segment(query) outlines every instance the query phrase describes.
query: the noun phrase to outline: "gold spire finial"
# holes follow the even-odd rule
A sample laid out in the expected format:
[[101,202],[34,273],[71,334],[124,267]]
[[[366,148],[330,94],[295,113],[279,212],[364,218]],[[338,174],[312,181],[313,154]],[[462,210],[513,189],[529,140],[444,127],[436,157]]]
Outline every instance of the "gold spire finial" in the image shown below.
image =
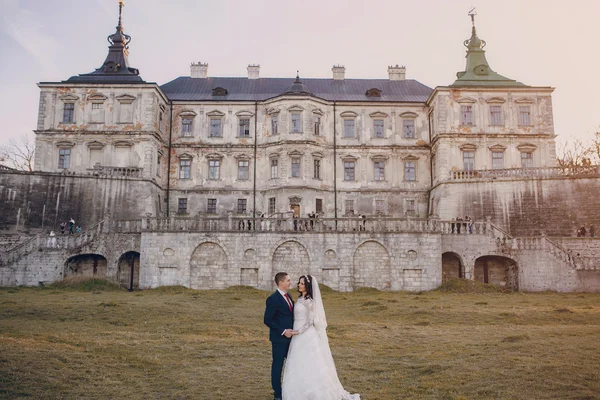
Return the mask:
[[124,6],[125,5],[124,0],[120,0],[119,3],[119,19],[117,29],[122,31],[122,9]]

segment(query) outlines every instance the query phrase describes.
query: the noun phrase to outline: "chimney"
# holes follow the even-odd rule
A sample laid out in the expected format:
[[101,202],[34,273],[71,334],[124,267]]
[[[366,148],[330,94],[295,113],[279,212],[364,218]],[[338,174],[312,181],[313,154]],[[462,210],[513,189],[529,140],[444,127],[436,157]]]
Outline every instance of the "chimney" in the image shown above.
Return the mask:
[[394,66],[388,66],[389,81],[390,80],[405,80],[406,71],[406,67],[404,66],[400,66],[397,64]]
[[345,67],[342,65],[334,65],[332,69],[333,75],[333,79],[336,80],[344,80],[345,76]]
[[209,63],[205,63],[200,62],[196,63],[192,63],[191,66],[191,78],[207,78],[208,64]]
[[247,68],[248,74],[248,79],[259,79],[260,64],[249,64]]

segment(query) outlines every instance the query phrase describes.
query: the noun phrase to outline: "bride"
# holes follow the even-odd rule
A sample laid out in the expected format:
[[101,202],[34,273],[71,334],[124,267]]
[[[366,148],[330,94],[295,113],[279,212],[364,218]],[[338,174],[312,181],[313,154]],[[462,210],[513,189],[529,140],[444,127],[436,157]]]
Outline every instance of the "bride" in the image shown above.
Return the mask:
[[304,275],[299,278],[298,289],[301,295],[298,299],[294,308],[294,329],[296,333],[291,342],[286,362],[282,387],[283,400],[360,400],[360,394],[350,394],[344,390],[338,378],[336,369],[330,349],[326,331],[327,323],[320,290],[316,279],[310,275]]

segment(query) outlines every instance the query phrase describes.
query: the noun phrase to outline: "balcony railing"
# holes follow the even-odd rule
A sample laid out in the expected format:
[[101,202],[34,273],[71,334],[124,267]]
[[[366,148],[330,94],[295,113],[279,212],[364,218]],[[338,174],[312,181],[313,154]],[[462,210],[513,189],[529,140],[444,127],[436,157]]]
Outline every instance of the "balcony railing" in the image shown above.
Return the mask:
[[104,166],[99,164],[95,164],[93,168],[87,170],[89,175],[100,176],[125,177],[136,177],[141,178],[142,174],[143,168],[133,167],[124,167]]
[[559,167],[524,168],[504,169],[473,170],[455,171],[451,171],[446,179],[451,181],[460,180],[488,179],[507,178],[539,178],[562,177],[587,177],[585,176],[595,177],[600,176],[600,165],[593,166]]
[[109,230],[111,232],[176,232],[180,231],[193,232],[292,232],[296,233],[317,232],[439,232],[440,226],[438,221],[434,219],[427,219],[409,218],[411,219],[373,217],[359,218],[266,218],[232,217],[225,218],[215,217],[181,218],[173,217],[169,218],[144,218],[140,220],[111,220]]

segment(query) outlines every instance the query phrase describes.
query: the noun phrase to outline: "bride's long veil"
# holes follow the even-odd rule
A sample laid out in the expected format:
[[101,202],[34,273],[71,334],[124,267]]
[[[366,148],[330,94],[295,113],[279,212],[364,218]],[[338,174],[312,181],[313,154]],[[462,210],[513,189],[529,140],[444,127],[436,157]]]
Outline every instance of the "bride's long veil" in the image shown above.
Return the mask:
[[325,341],[328,347],[328,341],[326,331],[327,325],[327,321],[322,299],[320,289],[316,278],[313,277],[312,288],[312,295],[314,303],[314,325],[321,339]]

